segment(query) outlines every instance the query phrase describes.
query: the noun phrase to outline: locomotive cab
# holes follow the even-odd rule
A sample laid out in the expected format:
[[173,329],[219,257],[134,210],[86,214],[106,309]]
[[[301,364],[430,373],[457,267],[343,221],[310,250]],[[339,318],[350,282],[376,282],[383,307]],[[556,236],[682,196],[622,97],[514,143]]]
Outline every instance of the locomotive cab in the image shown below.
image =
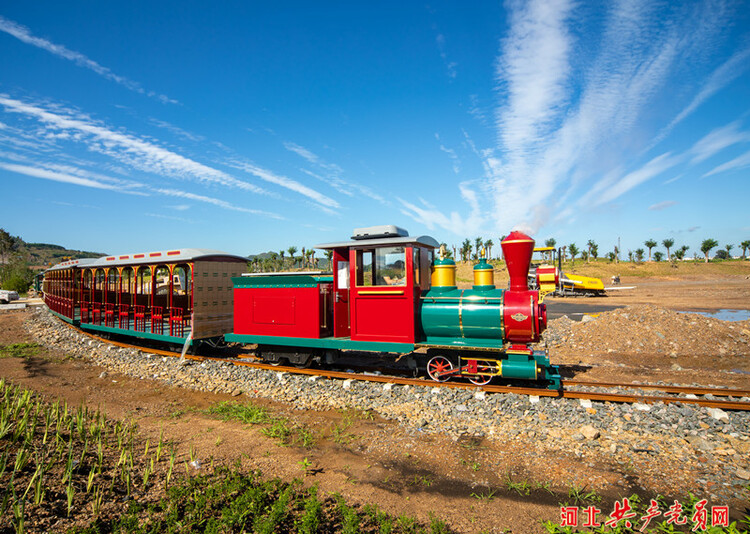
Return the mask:
[[419,336],[417,319],[415,315],[421,293],[430,288],[430,274],[434,250],[439,244],[430,236],[410,237],[407,231],[396,226],[389,225],[354,229],[352,241],[317,245],[317,249],[332,250],[332,263],[334,294],[333,313],[334,337],[348,337],[353,341],[376,343],[414,344]]

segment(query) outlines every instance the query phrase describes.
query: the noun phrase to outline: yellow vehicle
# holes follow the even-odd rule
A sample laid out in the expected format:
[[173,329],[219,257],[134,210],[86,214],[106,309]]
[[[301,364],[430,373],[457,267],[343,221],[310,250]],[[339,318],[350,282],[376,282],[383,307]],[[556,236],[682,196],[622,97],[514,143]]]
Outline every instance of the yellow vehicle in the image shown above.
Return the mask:
[[543,259],[538,263],[533,262],[529,271],[529,285],[531,289],[539,289],[541,301],[545,295],[562,296],[607,296],[601,279],[596,278],[564,273],[561,268],[561,257],[558,250],[553,247],[539,247],[533,249],[534,253],[541,253]]

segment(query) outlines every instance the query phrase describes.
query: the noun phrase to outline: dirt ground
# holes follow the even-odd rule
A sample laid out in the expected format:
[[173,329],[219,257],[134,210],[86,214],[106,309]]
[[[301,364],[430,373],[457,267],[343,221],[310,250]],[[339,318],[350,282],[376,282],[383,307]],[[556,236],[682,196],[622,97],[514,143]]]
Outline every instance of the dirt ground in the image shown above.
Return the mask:
[[[163,430],[165,437],[178,443],[183,459],[193,447],[203,461],[230,464],[240,457],[243,469],[260,469],[267,477],[302,478],[307,485],[317,484],[322,493],[341,492],[351,503],[374,503],[395,516],[406,514],[427,522],[433,512],[460,532],[542,532],[541,520],[560,521],[559,503],[565,501],[571,484],[596,478],[609,484],[610,490],[602,492],[608,502],[627,496],[632,489],[617,482],[632,475],[616,464],[588,463],[569,454],[547,450],[544,457],[529,455],[528,436],[521,435],[501,442],[466,438],[457,441],[438,435],[409,432],[395,422],[385,421],[367,413],[298,411],[285,402],[255,401],[308,427],[317,438],[311,449],[283,446],[262,434],[259,428],[217,420],[200,411],[223,400],[243,401],[239,398],[170,387],[160,382],[102,373],[103,369],[82,361],[66,359],[64,354],[52,350],[28,359],[0,358],[0,376],[52,398],[61,398],[74,405],[83,403],[102,408],[111,418],[135,420],[144,438],[155,440]],[[582,304],[656,304],[675,310],[750,309],[750,280],[743,275],[725,277],[676,279],[653,278],[621,279],[621,286],[637,286],[605,299],[579,299]],[[606,358],[565,348],[563,343],[558,350],[563,363],[582,363],[580,377],[602,380],[658,379],[674,382],[712,382],[725,377],[714,361],[693,361],[688,354],[649,360],[632,353],[608,352]],[[22,324],[29,311],[0,311],[0,345],[31,341]],[[531,495],[521,495],[508,488],[507,480],[530,482]],[[738,376],[724,381],[729,385],[750,387],[750,376]],[[673,363],[687,370],[675,371]],[[550,355],[556,364],[555,348]]]

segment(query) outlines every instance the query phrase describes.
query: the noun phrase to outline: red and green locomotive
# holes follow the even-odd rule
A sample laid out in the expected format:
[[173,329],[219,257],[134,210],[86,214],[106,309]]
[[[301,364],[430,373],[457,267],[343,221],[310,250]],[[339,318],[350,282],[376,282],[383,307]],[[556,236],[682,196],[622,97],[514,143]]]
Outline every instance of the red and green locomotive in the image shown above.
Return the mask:
[[406,231],[393,225],[356,229],[350,241],[322,244],[315,247],[332,251],[332,274],[314,273],[249,274],[234,278],[234,329],[224,337],[229,341],[258,344],[257,353],[272,364],[284,359],[298,365],[306,365],[313,357],[330,359],[342,351],[358,351],[411,354],[434,380],[443,381],[462,375],[477,385],[487,384],[494,376],[538,381],[553,389],[560,388],[560,377],[545,351],[533,350],[530,345],[539,341],[547,323],[545,304],[539,302],[538,292],[527,289],[527,277],[534,241],[521,232],[513,232],[501,243],[510,275],[510,289],[497,289],[493,282],[492,267],[483,260],[474,268],[475,282],[471,289],[458,289],[455,282],[455,263],[440,253],[435,257],[438,242],[429,236],[410,237]]

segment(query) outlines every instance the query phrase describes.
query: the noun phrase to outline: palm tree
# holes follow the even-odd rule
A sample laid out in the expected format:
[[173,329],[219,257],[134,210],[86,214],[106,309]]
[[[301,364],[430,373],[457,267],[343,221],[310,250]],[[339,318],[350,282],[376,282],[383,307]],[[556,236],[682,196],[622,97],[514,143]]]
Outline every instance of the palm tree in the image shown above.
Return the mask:
[[718,246],[718,242],[711,238],[710,238],[703,241],[701,245],[701,250],[704,254],[705,258],[705,264],[709,261],[708,255],[711,249]]
[[598,247],[594,241],[590,239],[587,243],[587,249],[588,255],[587,259],[588,259],[593,256],[594,257],[595,257],[592,252],[593,249],[596,248],[598,249]]
[[493,240],[491,238],[486,241],[485,241],[484,245],[487,251],[487,255],[486,255],[488,259],[491,259],[491,251],[494,244]]
[[648,248],[649,254],[649,263],[651,260],[651,251],[653,247],[657,246],[657,242],[652,239],[649,239],[644,242],[644,245]]
[[287,250],[289,254],[291,261],[291,266],[293,269],[295,262],[294,254],[297,252],[297,248],[293,246],[290,246]]
[[726,259],[731,259],[731,255],[730,252],[734,245],[728,244],[724,246],[727,253],[728,258]]
[[472,247],[471,242],[467,237],[462,244],[462,247],[460,251],[461,252],[462,260],[466,262],[469,258],[471,251]]
[[670,249],[674,244],[674,239],[668,238],[669,239],[665,239],[662,241],[662,245],[666,248],[667,251],[668,261],[671,261]]
[[304,268],[306,264],[307,256],[307,252],[305,247],[303,246],[301,249],[301,257],[302,267]]
[[644,249],[640,248],[637,248],[635,252],[635,256],[636,262],[638,262],[639,263],[643,261],[644,253]]
[[615,264],[616,263],[619,263],[619,254],[620,252],[618,246],[614,246],[614,252],[613,250]]
[[571,265],[574,265],[574,260],[576,255],[578,254],[579,250],[575,244],[576,243],[572,243],[568,245],[568,249],[570,253],[571,257]]
[[475,246],[475,252],[477,259],[479,256],[480,250],[483,244],[483,240],[481,237],[477,237],[474,242]]
[[656,262],[660,262],[661,261],[663,257],[663,253],[660,251],[656,251],[654,254],[654,259]]
[[741,242],[740,245],[739,245],[743,252],[742,257],[742,259],[745,259],[747,249],[750,248],[750,240],[748,240]]

